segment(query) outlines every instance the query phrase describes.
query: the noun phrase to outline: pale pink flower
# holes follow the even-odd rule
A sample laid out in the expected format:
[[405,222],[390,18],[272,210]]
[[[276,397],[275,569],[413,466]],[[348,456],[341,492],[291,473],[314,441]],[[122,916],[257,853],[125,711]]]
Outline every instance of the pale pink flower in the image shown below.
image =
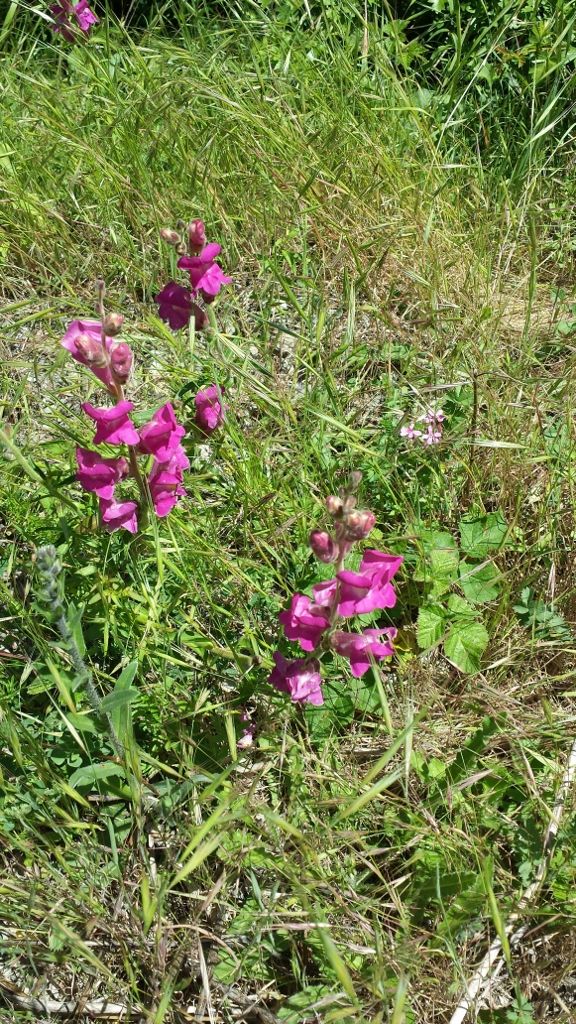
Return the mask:
[[152,420],[140,429],[140,440],[139,449],[142,453],[153,454],[158,461],[163,463],[169,461],[179,447],[181,440],[185,434],[185,429],[177,422],[172,405],[168,402],[154,413]]
[[237,740],[236,746],[240,749],[246,749],[253,745],[255,732],[255,725],[251,725],[244,729],[241,738]]
[[431,423],[428,427],[426,434],[422,436],[422,443],[427,446],[435,445],[441,442],[442,436],[442,430],[435,430]]
[[269,681],[277,690],[289,694],[293,702],[311,703],[318,706],[323,704],[323,699],[318,661],[307,659],[286,660],[278,650],[273,655],[276,665],[269,677]]
[[[337,631],[331,636],[331,646],[341,655],[350,659],[351,673],[357,678],[362,676],[370,667],[370,655],[377,660],[390,656],[395,652],[391,642],[397,634],[397,630],[393,626],[381,629],[366,629],[360,634]],[[383,634],[387,636],[388,642],[382,643],[379,639]]]
[[109,355],[111,348],[114,343],[112,337],[106,337],[105,342],[106,351],[103,350],[101,336],[103,327],[99,321],[86,321],[76,320],[71,323],[61,341],[62,346],[70,352],[74,360],[89,368],[95,375],[110,391],[114,393],[114,384],[109,364]]
[[101,498],[99,502],[101,516],[107,532],[113,532],[118,529],[122,528],[133,534],[137,532],[138,527],[137,520],[137,515],[138,505],[135,501],[118,502]]
[[303,650],[310,652],[314,650],[329,624],[328,618],[311,611],[311,599],[303,594],[294,594],[291,600],[290,610],[283,610],[278,617],[280,622],[283,626],[287,639],[297,641]]
[[211,434],[221,425],[224,419],[224,408],[221,401],[221,395],[225,389],[220,389],[215,385],[211,385],[197,393],[194,400],[196,408],[195,424],[206,434]]
[[112,500],[114,496],[114,486],[129,473],[128,462],[123,457],[107,459],[102,457],[99,453],[78,447],[76,453],[78,469],[76,478],[85,490],[91,492],[104,499]]
[[410,440],[413,440],[422,436],[422,431],[416,429],[414,421],[407,426],[403,426],[400,431],[400,435]]
[[83,403],[81,407],[86,414],[96,422],[97,429],[93,440],[95,444],[105,443],[113,445],[119,444],[136,445],[139,440],[139,435],[128,415],[133,410],[133,403],[123,400],[112,407],[102,408],[96,408],[89,403]]

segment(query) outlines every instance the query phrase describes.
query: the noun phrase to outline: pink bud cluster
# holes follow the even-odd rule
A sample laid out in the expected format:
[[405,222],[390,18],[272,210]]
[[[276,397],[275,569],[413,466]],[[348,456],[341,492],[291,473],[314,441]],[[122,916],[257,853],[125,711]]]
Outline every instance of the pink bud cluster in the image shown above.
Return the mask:
[[360,677],[370,668],[371,658],[379,659],[393,655],[394,650],[392,642],[398,631],[392,627],[365,629],[360,633],[343,631],[342,621],[356,616],[394,607],[396,603],[396,593],[391,582],[404,558],[372,549],[364,550],[358,573],[345,569],[344,561],[353,544],[367,537],[375,523],[375,516],[368,510],[357,510],[355,495],[348,493],[342,497],[330,496],[325,503],[333,521],[333,532],[314,530],[310,535],[310,547],[320,561],[335,564],[335,577],[312,586],[313,599],[303,594],[293,594],[289,608],[278,615],[287,639],[298,643],[307,654],[305,658],[287,660],[278,650],[274,655],[275,666],[268,680],[277,689],[288,694],[294,702],[323,703],[319,657],[329,649],[349,659],[353,676]]
[[80,0],[76,5],[69,0],[59,0],[49,8],[54,20],[51,26],[54,32],[59,33],[67,42],[73,42],[82,37],[88,37],[93,25],[97,24],[99,20],[90,8],[86,0]]
[[[133,365],[133,355],[130,346],[116,338],[122,327],[123,318],[117,314],[105,314],[103,304],[104,289],[101,284],[99,306],[102,319],[95,321],[74,321],[68,328],[61,342],[75,360],[89,369],[113,396],[114,404],[106,407],[95,406],[88,402],[82,404],[83,411],[96,424],[92,445],[122,449],[114,458],[95,450],[78,446],[76,454],[77,468],[76,478],[84,489],[98,496],[101,521],[108,533],[121,528],[135,534],[151,506],[158,517],[165,517],[186,493],[183,484],[183,473],[191,467],[182,443],[186,430],[178,422],[170,401],[161,406],[147,423],[137,428],[131,418],[134,406],[123,393]],[[220,391],[214,384],[197,393],[195,424],[205,434],[210,434],[222,424],[224,413]],[[139,500],[124,500],[116,495],[116,486],[131,477],[139,489]]]
[[[426,446],[437,444],[441,441],[443,430],[443,423],[445,419],[445,415],[442,409],[435,411],[430,411],[407,425],[402,427],[399,434],[409,440],[418,440]],[[416,427],[416,423],[422,423],[426,429],[420,429]]]
[[197,300],[201,298],[206,306],[212,303],[224,285],[230,283],[232,279],[224,274],[216,259],[222,249],[218,243],[207,243],[204,222],[200,220],[193,220],[187,225],[184,238],[178,231],[168,228],[161,230],[161,236],[166,243],[174,247],[179,255],[177,267],[188,272],[190,287],[186,287],[174,281],[169,281],[155,298],[159,308],[159,315],[174,331],[186,327],[193,316],[195,329],[200,330],[206,326],[208,319],[206,312],[199,304]]

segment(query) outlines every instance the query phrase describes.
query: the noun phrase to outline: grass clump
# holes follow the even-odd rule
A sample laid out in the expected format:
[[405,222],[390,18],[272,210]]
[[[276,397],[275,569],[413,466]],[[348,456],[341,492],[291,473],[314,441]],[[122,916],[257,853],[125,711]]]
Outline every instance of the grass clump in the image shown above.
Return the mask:
[[[438,80],[403,62],[381,43],[386,19],[313,34],[309,23],[246,13],[243,22],[195,17],[182,5],[176,32],[162,32],[162,16],[129,35],[109,14],[85,45],[65,45],[18,15],[2,44],[11,52],[2,72],[2,381],[1,588],[0,660],[3,881],[0,988],[7,1021],[63,1006],[89,1020],[109,1002],[153,1023],[189,1020],[448,1022],[475,965],[520,907],[524,941],[510,948],[501,986],[478,1006],[479,1021],[565,1020],[572,1004],[574,824],[569,796],[544,882],[528,907],[520,901],[537,875],[574,724],[573,270],[568,87],[560,78],[548,104],[539,98],[521,125],[483,150],[469,127],[475,111],[497,123],[511,97],[478,100],[464,34],[460,75],[438,62]],[[143,416],[168,400],[192,437],[198,391],[216,381],[228,406],[221,430],[189,447],[188,498],[138,536],[100,531],[92,497],[75,483],[74,447],[90,443],[80,401],[102,402],[100,386],[57,345],[70,320],[94,318],[95,281],[101,277],[137,358],[130,392]],[[396,657],[355,680],[344,657],[333,656],[321,707],[295,706],[267,684],[278,639],[277,613],[333,569],[313,561],[307,534],[326,527],[325,495],[339,493],[354,470],[362,474],[359,498],[377,517],[369,544],[403,556],[395,606],[369,623],[397,627]],[[224,248],[221,260],[234,281],[218,299],[210,332],[172,331],[157,318],[153,297],[176,272],[175,255],[159,242],[163,226],[200,215]],[[66,631],[46,613],[35,552],[51,544],[62,569],[58,601]],[[401,433],[432,409],[444,412],[441,443],[428,446]],[[242,745],[246,714],[255,731],[253,745]],[[86,689],[88,677],[101,703],[99,712]],[[551,62],[561,33],[551,29]]]

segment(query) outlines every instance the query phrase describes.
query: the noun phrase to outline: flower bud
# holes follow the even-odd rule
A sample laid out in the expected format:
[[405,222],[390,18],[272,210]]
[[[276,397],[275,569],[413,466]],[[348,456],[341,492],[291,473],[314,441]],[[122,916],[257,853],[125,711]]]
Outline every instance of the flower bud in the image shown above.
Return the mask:
[[353,494],[349,494],[344,497],[343,503],[343,513],[345,517],[356,507],[357,503],[357,499]]
[[203,221],[199,219],[191,221],[187,228],[189,248],[191,254],[198,253],[206,244],[206,239],[205,226]]
[[122,315],[114,313],[109,313],[104,317],[103,325],[106,336],[116,336],[121,330],[125,318]]
[[335,518],[339,517],[342,511],[343,505],[342,499],[333,495],[327,497],[325,502],[328,513]]
[[160,238],[168,244],[173,246],[177,246],[181,242],[181,238],[179,233],[173,229],[167,228],[162,228],[160,232]]
[[376,521],[374,513],[367,509],[351,511],[346,517],[345,522],[345,537],[349,540],[361,540],[367,537],[374,526]]
[[122,384],[128,379],[131,370],[133,358],[131,348],[125,343],[120,341],[112,350],[110,354],[110,363],[113,376],[116,382]]
[[86,364],[95,367],[103,367],[107,365],[107,360],[100,340],[86,333],[81,333],[76,336],[75,342],[77,350],[86,362]]
[[196,331],[201,331],[208,325],[208,317],[204,310],[200,306],[195,303],[192,303],[192,311],[194,318],[194,327]]
[[356,491],[362,480],[362,475],[361,471],[356,470],[351,472],[349,478],[349,483],[348,485],[351,491]]
[[309,539],[310,547],[317,558],[324,563],[329,563],[335,561],[338,555],[338,546],[327,532],[315,530],[310,533]]

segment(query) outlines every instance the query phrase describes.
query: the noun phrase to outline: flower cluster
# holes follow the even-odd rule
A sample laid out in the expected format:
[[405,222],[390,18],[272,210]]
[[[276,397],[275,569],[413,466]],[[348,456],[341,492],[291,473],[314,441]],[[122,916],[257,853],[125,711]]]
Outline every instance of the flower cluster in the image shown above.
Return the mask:
[[361,633],[343,631],[344,620],[379,610],[392,608],[396,602],[396,593],[391,581],[403,561],[402,557],[372,549],[364,550],[358,573],[345,569],[344,561],[354,543],[366,538],[375,524],[373,512],[356,508],[356,499],[352,491],[358,486],[360,474],[352,474],[349,492],[341,497],[329,496],[325,503],[334,523],[333,533],[315,530],[310,535],[310,547],[320,561],[335,564],[335,577],[312,586],[313,598],[303,594],[293,594],[289,608],[278,615],[287,639],[298,643],[308,656],[288,661],[278,650],[274,655],[275,666],[268,680],[277,689],[288,694],[294,702],[323,703],[319,658],[323,652],[331,650],[349,659],[353,676],[360,677],[369,669],[372,657],[378,660],[393,654],[392,642],[397,632],[393,627],[364,629]]
[[209,320],[206,311],[199,303],[200,298],[206,307],[212,303],[224,285],[230,283],[232,279],[224,274],[216,259],[222,249],[218,243],[207,243],[204,222],[198,219],[190,222],[185,229],[185,236],[172,229],[166,228],[162,230],[161,235],[164,241],[175,248],[179,256],[177,266],[188,273],[190,286],[186,287],[174,281],[169,281],[155,298],[159,308],[159,315],[174,331],[186,327],[193,316],[195,329],[202,330]]
[[[435,411],[430,411],[417,419],[419,420],[410,422],[407,426],[403,426],[400,431],[400,435],[410,440],[419,440],[424,444],[428,446],[438,444],[442,438],[443,426],[445,415],[442,409]],[[416,423],[422,423],[425,429],[420,429],[416,427]]]
[[69,0],[60,0],[49,8],[54,20],[51,26],[54,32],[59,33],[67,42],[73,42],[82,36],[88,37],[93,25],[97,24],[99,20],[90,8],[86,0],[80,0],[76,5]]
[[[170,401],[163,404],[146,423],[137,428],[131,417],[135,405],[125,397],[124,388],[132,370],[133,356],[130,346],[116,337],[122,329],[123,317],[104,312],[104,289],[102,283],[99,287],[99,320],[75,321],[69,326],[61,342],[74,359],[91,370],[113,398],[113,405],[95,406],[88,402],[82,404],[82,411],[94,422],[93,448],[78,447],[76,452],[77,470],[76,477],[83,489],[98,496],[101,521],[108,533],[122,528],[134,534],[145,522],[148,510],[151,506],[158,517],[165,517],[186,493],[183,483],[183,474],[191,465],[182,444],[186,431],[178,422]],[[203,434],[210,434],[223,422],[224,410],[220,390],[211,384],[195,396],[195,424]],[[138,499],[117,497],[116,486],[130,479],[135,483],[139,492]],[[97,450],[100,445],[121,450],[112,457]]]

